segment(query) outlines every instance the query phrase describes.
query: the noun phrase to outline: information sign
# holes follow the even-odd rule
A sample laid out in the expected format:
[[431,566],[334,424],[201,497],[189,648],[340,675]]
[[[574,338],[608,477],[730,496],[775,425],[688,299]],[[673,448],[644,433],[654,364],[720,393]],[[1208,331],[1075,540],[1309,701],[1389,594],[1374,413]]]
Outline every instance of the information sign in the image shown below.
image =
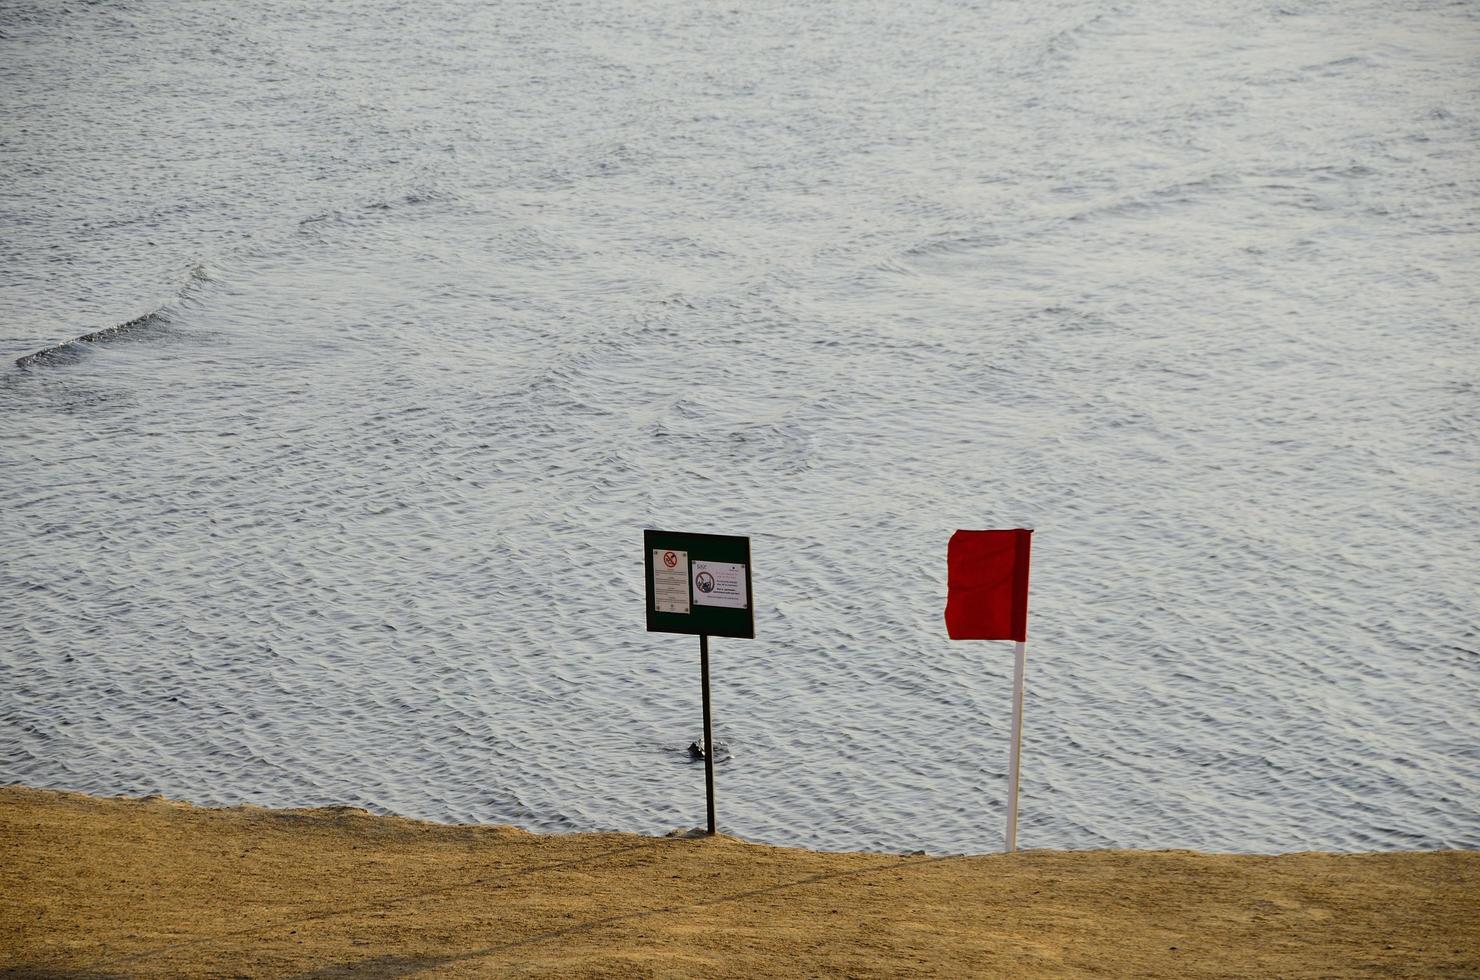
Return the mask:
[[648,631],[742,638],[754,638],[749,537],[644,530]]
[[652,557],[654,607],[658,612],[688,615],[690,611],[689,563],[686,551],[667,549],[654,549]]

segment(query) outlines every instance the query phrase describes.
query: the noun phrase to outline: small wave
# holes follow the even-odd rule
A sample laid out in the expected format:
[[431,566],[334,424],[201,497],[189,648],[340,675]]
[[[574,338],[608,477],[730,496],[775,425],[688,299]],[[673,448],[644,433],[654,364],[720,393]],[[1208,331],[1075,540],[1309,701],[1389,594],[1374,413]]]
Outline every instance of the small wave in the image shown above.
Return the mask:
[[85,350],[84,345],[108,342],[121,336],[163,326],[171,322],[171,307],[190,301],[195,288],[218,281],[203,263],[195,263],[187,272],[184,283],[177,293],[173,301],[143,315],[119,324],[88,333],[17,358],[16,367],[25,368],[40,364],[73,361]]
[[1371,71],[1379,69],[1381,65],[1376,59],[1363,55],[1352,55],[1327,62],[1305,65],[1300,68],[1304,73],[1329,77],[1364,71]]
[[160,309],[120,324],[89,333],[18,358],[15,363],[18,367],[26,368],[39,364],[62,360],[70,360],[82,353],[82,345],[109,341],[121,335],[168,322],[169,318],[166,310]]
[[455,193],[434,188],[416,187],[403,194],[376,197],[348,203],[340,207],[314,212],[296,220],[295,227],[299,233],[318,233],[324,228],[335,226],[357,226],[376,219],[381,214],[429,204],[456,202],[461,198]]
[[976,234],[964,233],[943,233],[929,236],[924,240],[904,249],[899,258],[906,262],[922,258],[944,255],[949,256],[969,253],[978,250],[1009,244],[1011,240],[1002,235],[986,233]]

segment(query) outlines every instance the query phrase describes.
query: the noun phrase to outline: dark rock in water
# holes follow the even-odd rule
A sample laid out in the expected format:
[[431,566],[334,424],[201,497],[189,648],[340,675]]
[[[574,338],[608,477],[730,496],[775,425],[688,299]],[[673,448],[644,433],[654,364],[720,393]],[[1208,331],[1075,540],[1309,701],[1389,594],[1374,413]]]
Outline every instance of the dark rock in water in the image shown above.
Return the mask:
[[[704,746],[696,740],[688,746],[689,757],[693,761],[705,760],[706,755]],[[724,762],[730,758],[730,754],[725,743],[717,741],[714,744],[714,762]]]

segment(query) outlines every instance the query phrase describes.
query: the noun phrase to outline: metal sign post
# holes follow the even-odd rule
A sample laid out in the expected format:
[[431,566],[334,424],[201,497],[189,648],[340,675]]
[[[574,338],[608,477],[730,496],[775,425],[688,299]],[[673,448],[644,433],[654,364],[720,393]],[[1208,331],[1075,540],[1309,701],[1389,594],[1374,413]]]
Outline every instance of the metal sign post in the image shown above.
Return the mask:
[[711,708],[709,674],[708,638],[707,634],[700,634],[701,667],[701,681],[703,712],[703,739],[706,787],[707,811],[707,831],[710,836],[716,834],[716,818],[714,784],[714,757],[711,722]]
[[714,751],[709,672],[709,636],[753,638],[754,628],[749,537],[683,533],[646,530],[644,536],[647,629],[651,632],[683,633],[700,636],[701,688],[703,711],[703,745],[707,806],[707,831],[711,836],[717,832],[714,781]]

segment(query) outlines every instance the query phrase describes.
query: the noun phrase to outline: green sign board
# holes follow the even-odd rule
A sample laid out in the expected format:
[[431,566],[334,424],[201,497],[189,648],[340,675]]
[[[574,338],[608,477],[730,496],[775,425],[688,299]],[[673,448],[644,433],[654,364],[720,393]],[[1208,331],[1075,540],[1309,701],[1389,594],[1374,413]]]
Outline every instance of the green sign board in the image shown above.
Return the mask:
[[749,537],[644,530],[648,631],[742,638],[754,638],[753,598],[751,585]]

